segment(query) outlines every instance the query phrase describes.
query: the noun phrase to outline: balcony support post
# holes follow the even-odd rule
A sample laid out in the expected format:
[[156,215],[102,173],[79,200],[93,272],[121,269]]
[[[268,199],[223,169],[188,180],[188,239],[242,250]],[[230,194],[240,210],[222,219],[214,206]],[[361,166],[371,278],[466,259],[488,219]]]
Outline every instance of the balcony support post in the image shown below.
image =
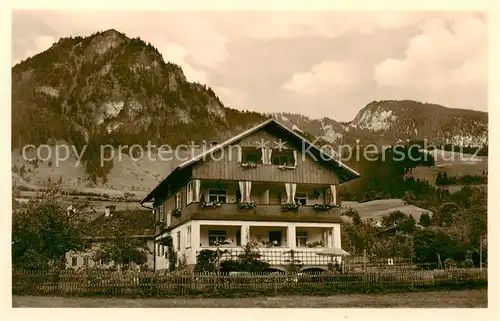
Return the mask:
[[288,247],[291,249],[295,249],[296,247],[296,228],[294,224],[290,224],[287,229],[287,239]]
[[248,224],[242,224],[241,227],[240,235],[241,239],[241,246],[245,246],[249,240],[250,232],[250,228]]

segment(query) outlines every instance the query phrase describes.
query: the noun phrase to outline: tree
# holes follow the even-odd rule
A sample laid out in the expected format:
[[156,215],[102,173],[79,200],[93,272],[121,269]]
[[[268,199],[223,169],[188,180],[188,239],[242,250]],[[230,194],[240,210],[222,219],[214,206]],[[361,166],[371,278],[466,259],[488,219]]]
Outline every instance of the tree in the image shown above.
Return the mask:
[[135,263],[139,265],[143,264],[147,262],[147,255],[151,252],[145,241],[134,236],[135,231],[133,221],[130,216],[126,213],[115,214],[112,216],[107,218],[107,222],[105,223],[104,240],[93,256],[93,260],[101,260],[105,262],[113,261],[116,265],[119,271],[124,264]]
[[428,213],[426,212],[424,213],[422,213],[419,220],[419,224],[424,227],[427,227],[431,225],[431,219]]
[[410,214],[409,213],[408,217],[398,222],[397,227],[398,225],[398,229],[404,233],[408,234],[412,234],[415,229],[415,226],[416,222],[412,215]]
[[203,249],[198,253],[197,258],[197,262],[195,267],[195,271],[198,272],[213,272],[215,269],[216,255],[215,251],[214,251],[207,249]]
[[61,195],[59,189],[52,189],[47,192],[39,199],[30,201],[25,208],[21,208],[13,210],[12,237],[12,262],[14,266],[23,268],[36,269],[46,269],[50,267],[54,267],[61,263],[67,252],[81,249],[83,245],[83,238],[82,230],[83,222],[76,216],[68,216],[66,210],[61,207]]
[[243,246],[243,253],[238,254],[238,262],[240,266],[240,271],[255,272],[261,272],[270,267],[268,263],[260,260],[261,256],[258,250],[258,245],[253,242],[249,242]]
[[442,204],[438,212],[433,217],[438,225],[440,226],[444,224],[449,225],[453,224],[453,218],[455,214],[459,211],[459,207],[455,203],[451,202],[447,202],[447,203]]
[[396,225],[407,218],[407,217],[403,212],[399,211],[395,211],[390,213],[388,214],[390,215],[384,216],[382,218],[382,225],[386,227],[390,227]]
[[344,215],[351,218],[354,225],[360,225],[362,221],[361,222],[361,218],[359,212],[351,208],[350,208],[342,215]]

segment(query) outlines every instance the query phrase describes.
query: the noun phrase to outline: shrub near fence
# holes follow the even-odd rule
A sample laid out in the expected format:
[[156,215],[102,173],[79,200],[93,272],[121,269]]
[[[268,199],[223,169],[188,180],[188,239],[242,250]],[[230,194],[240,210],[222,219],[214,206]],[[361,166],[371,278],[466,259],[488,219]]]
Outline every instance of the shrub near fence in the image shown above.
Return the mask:
[[248,273],[222,273],[218,275],[211,273],[169,273],[100,271],[96,270],[80,272],[70,271],[53,272],[37,271],[13,271],[13,294],[34,295],[86,295],[125,296],[187,296],[191,295],[220,296],[284,295],[289,294],[310,294],[317,295],[337,293],[410,291],[425,289],[478,287],[487,285],[487,271],[475,269],[454,269],[452,270],[418,271],[387,271],[363,273],[335,274],[329,272],[312,274]]

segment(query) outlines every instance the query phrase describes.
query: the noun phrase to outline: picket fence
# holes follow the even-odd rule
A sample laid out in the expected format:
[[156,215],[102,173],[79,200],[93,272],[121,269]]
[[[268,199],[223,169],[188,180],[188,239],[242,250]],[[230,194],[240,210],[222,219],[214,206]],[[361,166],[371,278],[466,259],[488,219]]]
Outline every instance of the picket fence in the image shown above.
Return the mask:
[[283,294],[306,289],[311,293],[316,291],[345,292],[351,292],[370,291],[378,289],[432,287],[451,285],[458,286],[470,284],[487,284],[487,269],[452,269],[427,271],[413,270],[387,271],[341,274],[336,274],[327,272],[302,274],[258,273],[235,272],[231,273],[196,273],[188,272],[166,273],[144,272],[125,272],[119,273],[115,271],[97,270],[76,271],[70,270],[52,272],[46,271],[13,270],[12,287],[13,294],[34,295],[110,295],[114,296],[127,295],[156,296],[208,294],[218,292],[247,294],[253,292],[258,292],[264,294]]

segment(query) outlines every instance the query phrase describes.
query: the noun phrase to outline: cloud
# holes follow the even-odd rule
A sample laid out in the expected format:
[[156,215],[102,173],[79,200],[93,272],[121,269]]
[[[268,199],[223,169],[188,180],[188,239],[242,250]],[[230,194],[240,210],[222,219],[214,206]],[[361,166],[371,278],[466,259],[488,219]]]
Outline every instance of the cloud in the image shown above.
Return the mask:
[[221,86],[216,86],[212,88],[214,91],[218,96],[225,106],[227,106],[233,108],[240,108],[241,110],[241,104],[245,101],[246,97],[244,93],[238,89]]
[[457,106],[468,106],[474,102],[469,93],[486,90],[488,79],[487,56],[487,28],[485,23],[477,17],[470,15],[451,15],[446,18],[439,18],[427,19],[420,24],[420,33],[409,40],[403,59],[389,58],[374,66],[373,77],[376,83],[382,87],[390,87],[413,92],[418,98],[427,100],[434,99],[436,103],[447,103]]
[[18,45],[22,47],[22,49],[16,51],[21,54],[23,58],[21,58],[18,56],[12,56],[12,63],[14,64],[19,62],[24,59],[35,55],[48,49],[57,41],[54,37],[46,35],[33,35],[29,40],[25,39],[18,39]]
[[302,73],[296,73],[292,75],[291,79],[283,84],[282,88],[305,95],[312,95],[317,94],[323,91],[330,91],[339,94],[344,94],[350,90],[356,83],[358,79],[357,75],[358,72],[354,63],[347,61],[325,61],[311,67],[310,71]]
[[157,41],[159,42],[154,42],[156,47],[162,55],[164,61],[168,61],[179,65],[182,69],[187,80],[191,82],[198,82],[202,84],[206,84],[208,79],[205,71],[195,68],[185,61],[188,54],[186,48],[178,43],[163,41]]

